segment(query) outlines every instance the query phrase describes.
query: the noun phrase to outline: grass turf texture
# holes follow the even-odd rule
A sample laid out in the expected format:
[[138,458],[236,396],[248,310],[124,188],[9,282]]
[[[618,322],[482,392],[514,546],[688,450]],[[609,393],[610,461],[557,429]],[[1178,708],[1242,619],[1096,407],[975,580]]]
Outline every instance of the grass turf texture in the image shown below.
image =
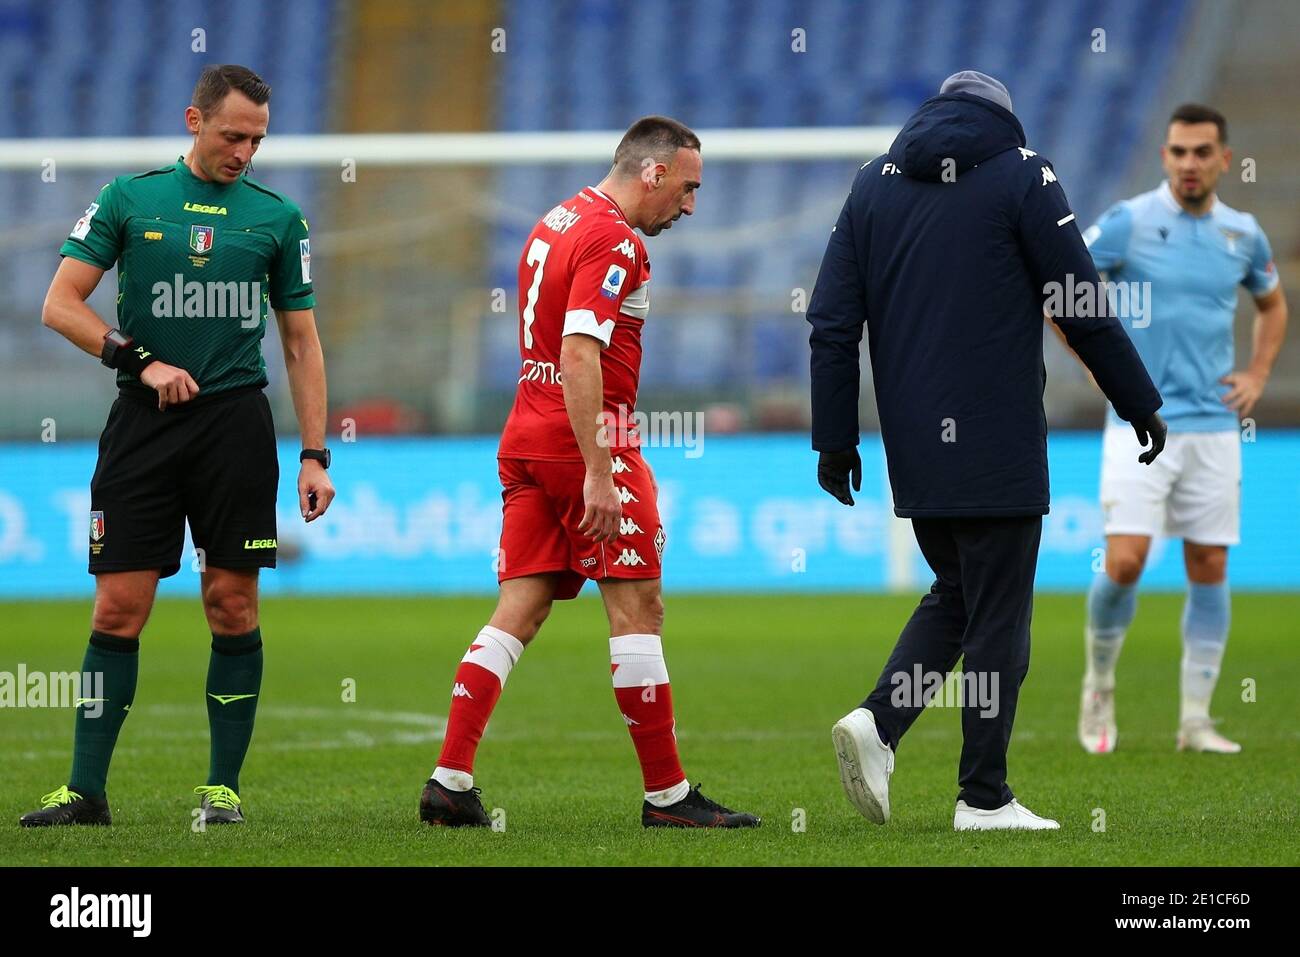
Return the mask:
[[[842,796],[829,735],[830,724],[856,705],[874,680],[915,599],[873,596],[668,596],[666,639],[684,766],[711,798],[764,816],[762,828],[743,832],[643,831],[639,823],[640,781],[632,746],[612,699],[603,611],[592,598],[561,604],[513,674],[480,751],[476,774],[487,810],[504,809],[504,832],[434,829],[418,823],[417,797],[434,764],[454,667],[492,607],[490,599],[272,599],[263,604],[266,668],[256,732],[241,783],[248,825],[191,832],[192,787],[205,782],[208,742],[203,698],[208,639],[197,601],[160,601],[145,634],[136,704],[123,730],[108,783],[114,827],[20,830],[16,819],[67,778],[73,721],[69,709],[0,709],[0,752],[5,770],[0,798],[0,862],[12,865],[467,865],[471,864],[716,865],[1246,865],[1298,863],[1296,795],[1300,789],[1294,690],[1300,683],[1294,639],[1300,596],[1239,594],[1233,600],[1233,634],[1214,706],[1226,733],[1245,745],[1239,757],[1176,753],[1180,596],[1144,595],[1118,671],[1119,751],[1107,758],[1085,755],[1074,739],[1082,661],[1082,596],[1041,594],[1036,601],[1032,668],[1022,692],[1010,759],[1012,789],[1033,810],[1062,820],[1061,832],[1035,834],[955,834],[951,829],[960,734],[956,709],[930,709],[902,743],[890,794],[894,819],[882,828],[862,820]],[[87,630],[88,602],[0,604],[0,670],[65,671],[78,668]],[[1245,678],[1256,681],[1258,702],[1241,701]],[[345,678],[355,680],[356,703],[341,701]],[[1098,807],[1105,813],[1105,831],[1093,830]]]

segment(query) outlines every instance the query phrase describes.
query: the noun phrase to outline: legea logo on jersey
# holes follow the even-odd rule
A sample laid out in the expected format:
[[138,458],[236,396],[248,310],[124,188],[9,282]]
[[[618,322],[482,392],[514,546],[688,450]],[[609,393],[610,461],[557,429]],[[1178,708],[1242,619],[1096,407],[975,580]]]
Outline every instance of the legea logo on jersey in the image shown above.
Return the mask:
[[175,274],[172,282],[160,281],[153,285],[152,314],[158,318],[239,318],[243,328],[255,328],[262,318],[263,294],[261,282],[186,281],[182,274]]
[[610,299],[616,299],[626,279],[627,269],[617,265],[611,265],[608,269],[601,287],[601,294]]

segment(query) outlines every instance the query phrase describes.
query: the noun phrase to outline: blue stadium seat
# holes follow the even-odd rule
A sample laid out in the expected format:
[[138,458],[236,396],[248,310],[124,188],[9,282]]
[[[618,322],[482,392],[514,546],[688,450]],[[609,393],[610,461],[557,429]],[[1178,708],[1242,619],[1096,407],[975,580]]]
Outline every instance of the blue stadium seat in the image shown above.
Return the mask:
[[[963,0],[827,0],[809,5],[787,0],[678,0],[652,5],[609,5],[590,0],[510,1],[506,10],[512,55],[497,88],[499,123],[503,129],[617,129],[644,113],[668,113],[698,127],[733,126],[768,127],[899,124],[955,69],[981,69],[1006,81],[1032,147],[1053,159],[1081,220],[1088,221],[1111,203],[1176,53],[1189,8],[1188,0],[1154,0],[1140,5],[1116,0],[1022,0],[974,5]],[[825,210],[827,230],[846,191],[852,168],[844,163],[709,163],[707,142],[705,184],[691,227],[667,241],[648,242],[658,284],[700,293],[739,287],[763,295],[788,295],[793,275],[811,284],[824,247],[825,230],[803,226],[785,241],[759,246],[735,240],[749,225],[798,220],[800,212]],[[761,379],[805,375],[774,356],[804,336],[803,324],[774,316],[734,328],[721,314],[682,321],[691,332],[647,341],[646,383],[687,385],[700,377],[733,374],[745,362],[706,358],[705,347],[716,343],[726,357],[763,357],[748,368]],[[506,168],[496,174],[502,203],[536,217],[543,207],[589,181],[571,167],[555,167],[557,177]],[[522,236],[513,224],[497,229],[491,254],[493,280],[511,284]],[[1107,29],[1107,54],[1091,52],[1091,30],[1100,25]],[[791,51],[791,30],[804,29],[808,53]],[[1098,146],[1104,142],[1107,160],[1098,163]]]
[[[274,4],[243,0],[215,6],[198,0],[116,0],[111,4],[88,0],[50,0],[40,4],[0,1],[0,81],[7,94],[0,97],[0,137],[33,137],[177,135],[183,131],[182,114],[200,66],[214,62],[245,62],[258,66],[273,87],[273,134],[325,132],[336,0],[288,0]],[[127,170],[57,171],[57,181],[33,189],[30,174],[0,173],[0,232],[17,227],[50,232],[52,245],[0,258],[0,283],[21,311],[38,317],[48,280],[57,264],[57,242],[109,177]],[[293,196],[310,213],[316,207],[315,176],[308,171],[267,171],[256,178]],[[191,31],[200,26],[206,31],[206,51],[191,51]],[[61,348],[52,337],[39,336],[41,347]],[[142,21],[152,24],[150,32],[136,28]],[[159,156],[158,166],[176,157]]]

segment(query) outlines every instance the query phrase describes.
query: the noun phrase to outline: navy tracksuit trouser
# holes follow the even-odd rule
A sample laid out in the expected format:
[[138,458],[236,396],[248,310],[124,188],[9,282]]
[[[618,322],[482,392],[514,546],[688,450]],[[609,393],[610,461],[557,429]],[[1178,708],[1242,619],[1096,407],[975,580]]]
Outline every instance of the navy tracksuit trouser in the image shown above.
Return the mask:
[[959,769],[959,799],[976,808],[996,810],[1014,797],[1007,783],[1007,756],[1020,686],[1028,670],[1033,589],[1042,520],[1041,515],[1016,517],[912,519],[915,538],[936,578],[928,594],[924,596],[905,627],[875,687],[862,706],[872,712],[880,730],[894,750],[933,694],[936,680],[925,681],[926,675],[947,675],[963,658],[962,748]]

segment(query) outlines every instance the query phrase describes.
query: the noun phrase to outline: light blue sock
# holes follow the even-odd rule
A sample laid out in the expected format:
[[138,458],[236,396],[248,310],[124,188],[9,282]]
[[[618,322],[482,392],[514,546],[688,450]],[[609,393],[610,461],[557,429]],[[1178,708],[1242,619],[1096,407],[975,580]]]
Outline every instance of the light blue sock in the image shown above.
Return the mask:
[[1228,582],[1209,585],[1190,583],[1182,617],[1182,633],[1184,648],[1182,667],[1182,697],[1181,720],[1208,718],[1210,703],[1218,677],[1229,631],[1230,617],[1230,594]]
[[1086,682],[1092,687],[1102,690],[1110,690],[1114,687],[1115,669],[1127,629],[1135,617],[1137,601],[1137,585],[1120,585],[1103,573],[1094,576],[1087,598],[1086,654],[1087,660]]

